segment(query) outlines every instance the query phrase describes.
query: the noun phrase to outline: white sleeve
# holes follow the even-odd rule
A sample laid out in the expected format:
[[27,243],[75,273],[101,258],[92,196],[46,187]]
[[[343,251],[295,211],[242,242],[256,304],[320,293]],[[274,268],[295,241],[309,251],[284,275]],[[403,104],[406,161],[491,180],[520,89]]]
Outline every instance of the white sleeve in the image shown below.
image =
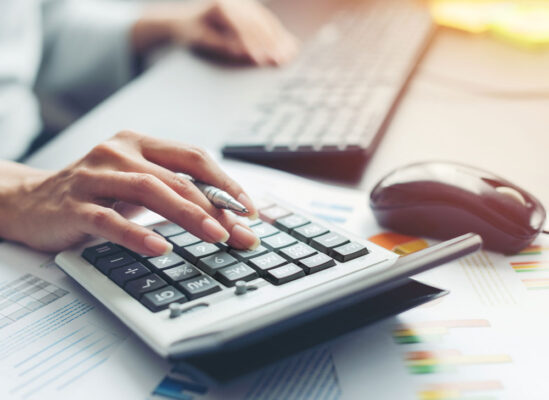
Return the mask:
[[73,0],[46,0],[43,4],[44,30],[45,34],[44,57],[36,85],[38,91],[63,97],[79,106],[87,108],[94,105],[112,93],[131,79],[134,74],[134,61],[130,40],[130,31],[141,12],[141,6],[135,3],[124,2]]
[[40,63],[41,53],[41,39],[40,10],[35,1],[25,0],[0,0],[0,159],[15,159],[22,155],[31,141],[41,129],[39,109],[37,101],[32,90],[32,86]]

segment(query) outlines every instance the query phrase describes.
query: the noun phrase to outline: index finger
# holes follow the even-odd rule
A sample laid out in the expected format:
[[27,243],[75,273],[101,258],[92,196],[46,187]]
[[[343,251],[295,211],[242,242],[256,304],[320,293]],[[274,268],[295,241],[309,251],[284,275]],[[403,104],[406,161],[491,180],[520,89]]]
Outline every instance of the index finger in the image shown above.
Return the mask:
[[227,192],[246,207],[249,211],[247,215],[253,218],[257,216],[257,210],[249,197],[238,183],[231,179],[205,151],[197,147],[182,144],[172,141],[147,138],[142,139],[142,154],[147,160],[176,172],[184,172],[189,174],[197,180],[213,185]]

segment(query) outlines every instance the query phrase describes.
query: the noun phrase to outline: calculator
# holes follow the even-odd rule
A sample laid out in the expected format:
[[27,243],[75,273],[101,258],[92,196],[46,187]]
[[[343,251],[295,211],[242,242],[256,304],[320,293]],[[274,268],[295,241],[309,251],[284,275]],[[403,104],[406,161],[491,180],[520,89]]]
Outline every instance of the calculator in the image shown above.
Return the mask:
[[179,360],[267,337],[273,332],[292,327],[318,316],[396,287],[410,276],[477,250],[482,242],[478,235],[468,234],[401,258],[392,252],[355,236],[280,201],[264,200],[258,202],[259,220],[241,219],[261,238],[261,244],[254,250],[235,249],[223,243],[210,243],[203,241],[182,227],[167,221],[149,227],[173,244],[173,252],[157,257],[148,257],[131,251],[119,245],[99,239],[58,254],[55,261],[61,268],[111,311],[158,354],[171,360]]

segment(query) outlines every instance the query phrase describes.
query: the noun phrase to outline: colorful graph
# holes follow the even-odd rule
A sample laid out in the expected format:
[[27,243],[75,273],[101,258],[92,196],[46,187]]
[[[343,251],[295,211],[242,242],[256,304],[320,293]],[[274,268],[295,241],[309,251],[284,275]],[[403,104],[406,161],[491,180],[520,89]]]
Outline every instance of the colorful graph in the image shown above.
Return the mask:
[[510,356],[505,354],[484,354],[478,355],[462,354],[459,350],[450,350],[416,351],[406,352],[405,357],[406,365],[411,374],[429,374],[455,370],[461,366],[466,366],[479,365],[508,363],[512,361]]
[[406,255],[425,248],[429,246],[425,240],[418,238],[391,232],[385,232],[368,238],[368,240],[378,245],[401,255]]
[[520,273],[527,272],[537,272],[547,270],[549,270],[549,261],[523,261],[519,262],[511,262],[511,266],[515,271]]
[[534,278],[532,279],[523,279],[522,281],[528,290],[536,290],[543,289],[541,290],[549,289],[549,278]]
[[494,392],[502,390],[503,386],[501,382],[496,380],[488,380],[484,381],[474,381],[450,382],[427,385],[418,393],[418,400],[465,400],[470,399],[481,400],[489,400],[496,399]]
[[545,252],[549,252],[549,247],[541,245],[534,244],[527,247],[515,255],[515,256],[534,255],[540,255]]
[[393,332],[394,341],[400,344],[422,343],[436,341],[442,339],[443,336],[448,334],[452,328],[467,328],[490,327],[489,321],[481,319],[469,319],[467,320],[426,321],[420,323],[406,324],[400,325],[395,328]]
[[545,244],[541,244],[537,243],[529,246],[517,254],[510,256],[509,261],[510,265],[515,272],[522,274],[531,274],[531,277],[523,279],[521,280],[527,290],[544,290],[549,289],[549,276],[546,271],[549,271],[549,257],[547,257],[547,252],[549,252],[549,247]]

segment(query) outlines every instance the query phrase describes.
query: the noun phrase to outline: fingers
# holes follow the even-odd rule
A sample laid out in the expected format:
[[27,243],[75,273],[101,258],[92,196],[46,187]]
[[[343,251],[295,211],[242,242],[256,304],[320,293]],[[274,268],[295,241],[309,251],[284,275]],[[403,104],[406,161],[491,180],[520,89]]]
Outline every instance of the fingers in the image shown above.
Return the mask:
[[143,156],[152,163],[160,165],[172,171],[183,172],[189,174],[198,180],[215,186],[231,194],[234,198],[245,206],[250,211],[247,215],[253,218],[257,217],[257,211],[253,203],[244,191],[241,186],[228,176],[211,158],[205,151],[195,147],[182,145],[176,142],[167,141],[148,138],[144,138],[141,142],[143,147],[142,150]]
[[159,235],[146,228],[132,222],[123,217],[112,209],[89,203],[79,214],[84,218],[84,225],[83,229],[90,234],[103,237],[130,249],[140,254],[145,254],[151,256],[156,256],[168,253],[172,250],[172,245]]

